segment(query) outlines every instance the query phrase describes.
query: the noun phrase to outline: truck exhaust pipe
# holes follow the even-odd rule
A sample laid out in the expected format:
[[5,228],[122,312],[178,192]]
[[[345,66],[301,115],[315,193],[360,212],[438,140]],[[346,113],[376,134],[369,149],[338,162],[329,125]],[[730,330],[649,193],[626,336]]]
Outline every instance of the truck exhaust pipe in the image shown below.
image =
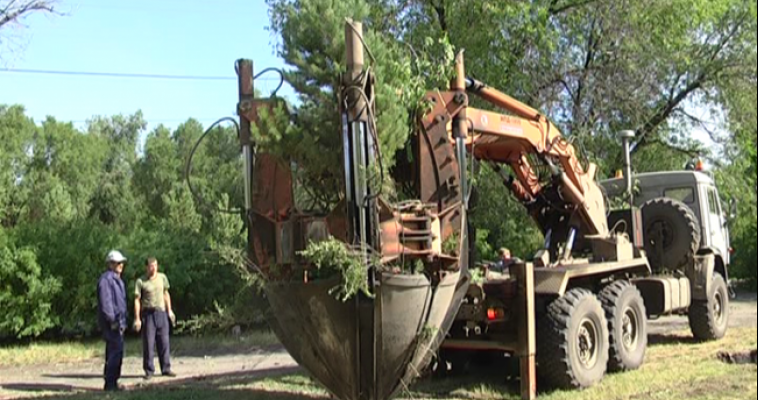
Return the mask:
[[630,209],[634,207],[634,194],[631,159],[631,142],[636,136],[635,131],[627,130],[620,132],[619,136],[622,140],[623,144],[625,173],[624,175],[626,191],[629,198]]

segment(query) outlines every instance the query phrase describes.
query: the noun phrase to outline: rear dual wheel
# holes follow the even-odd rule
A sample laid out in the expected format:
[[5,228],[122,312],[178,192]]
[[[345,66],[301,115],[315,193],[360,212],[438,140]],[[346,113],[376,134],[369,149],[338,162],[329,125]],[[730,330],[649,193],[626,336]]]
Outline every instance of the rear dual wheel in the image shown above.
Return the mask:
[[608,322],[610,351],[608,369],[612,372],[621,372],[639,369],[644,362],[648,344],[647,325],[647,313],[642,296],[638,289],[628,281],[618,281],[609,285],[601,292],[600,297]]
[[548,308],[547,314],[540,319],[539,328],[538,359],[540,376],[551,386],[563,389],[579,389],[593,386],[602,380],[607,370],[609,355],[609,337],[608,324],[602,304],[592,292],[584,289],[573,289],[564,296],[554,301]]

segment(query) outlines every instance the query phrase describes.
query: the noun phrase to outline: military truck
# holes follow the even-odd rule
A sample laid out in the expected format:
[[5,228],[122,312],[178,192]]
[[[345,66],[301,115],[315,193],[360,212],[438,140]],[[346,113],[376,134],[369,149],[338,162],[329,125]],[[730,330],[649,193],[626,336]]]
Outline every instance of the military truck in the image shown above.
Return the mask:
[[[628,182],[624,177],[600,182],[610,202],[621,204],[622,210],[610,212],[609,224],[616,233],[638,231],[642,238],[638,239],[650,263],[651,273],[631,275],[626,279],[599,283],[603,288],[598,297],[607,316],[610,345],[607,371],[614,372],[637,369],[643,363],[647,345],[647,320],[674,315],[688,316],[694,337],[701,341],[719,340],[726,334],[729,318],[729,269],[731,250],[729,241],[728,216],[725,212],[713,177],[703,171],[685,170],[634,175],[634,199],[629,199]],[[464,372],[473,364],[490,362],[514,354],[501,344],[513,324],[519,324],[519,319],[508,312],[510,299],[515,297],[517,289],[506,270],[504,274],[490,273],[484,281],[470,286],[447,340],[442,346],[433,371],[438,376]],[[559,355],[552,343],[545,342],[544,324],[537,320],[537,359],[548,360]],[[577,377],[590,376],[588,369],[576,368]],[[555,382],[549,371],[541,373],[546,381]],[[590,291],[596,283],[578,281]],[[548,305],[540,305],[539,289],[537,293],[537,312]],[[613,317],[620,304],[624,317]],[[631,227],[634,214],[641,229]],[[630,213],[629,202],[635,206],[640,212]],[[732,204],[729,214],[737,213]]]

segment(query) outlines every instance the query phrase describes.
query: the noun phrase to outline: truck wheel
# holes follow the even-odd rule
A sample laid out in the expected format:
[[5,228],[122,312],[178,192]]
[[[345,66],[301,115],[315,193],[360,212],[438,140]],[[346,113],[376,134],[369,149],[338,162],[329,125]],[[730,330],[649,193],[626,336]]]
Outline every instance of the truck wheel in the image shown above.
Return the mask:
[[644,361],[648,343],[647,328],[647,314],[643,298],[639,290],[628,281],[618,281],[605,288],[600,295],[601,300],[609,325],[610,348],[608,370],[614,372],[619,372],[635,370],[640,368]]
[[721,340],[726,334],[729,321],[729,291],[724,277],[719,274],[715,274],[712,282],[707,301],[694,301],[689,311],[689,320],[691,329],[696,339],[703,341]]
[[575,289],[570,291],[563,297],[555,301],[548,307],[547,314],[541,318],[539,326],[538,353],[539,370],[548,385],[563,389],[579,389],[591,387],[602,380],[607,369],[609,353],[608,338],[609,340],[608,325],[601,304],[592,292],[582,289]]
[[642,207],[644,231],[644,247],[651,264],[655,270],[659,271],[664,269],[677,270],[691,263],[700,245],[701,237],[701,229],[696,217],[690,208],[683,203],[669,198],[657,198],[647,202]]

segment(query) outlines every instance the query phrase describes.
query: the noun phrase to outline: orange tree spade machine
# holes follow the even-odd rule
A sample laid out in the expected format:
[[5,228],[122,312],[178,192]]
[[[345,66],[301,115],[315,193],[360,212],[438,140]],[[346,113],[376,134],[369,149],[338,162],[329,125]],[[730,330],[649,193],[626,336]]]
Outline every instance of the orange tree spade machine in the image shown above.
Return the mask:
[[[347,70],[342,79],[340,110],[344,180],[344,199],[328,215],[309,215],[296,208],[291,165],[256,148],[250,128],[261,122],[261,115],[276,108],[276,101],[254,97],[252,61],[238,60],[240,137],[245,163],[245,200],[249,260],[266,280],[265,293],[271,307],[270,325],[295,360],[340,400],[386,400],[406,389],[428,366],[438,350],[484,351],[515,355],[520,360],[522,397],[527,400],[536,397],[538,371],[545,384],[560,388],[585,388],[600,382],[606,372],[636,369],[643,363],[647,344],[647,318],[686,312],[692,303],[692,289],[699,295],[710,292],[706,278],[693,287],[689,278],[661,273],[654,277],[642,247],[641,212],[633,207],[609,213],[605,195],[596,181],[597,166],[581,164],[573,147],[545,115],[473,79],[466,78],[462,53],[456,60],[456,76],[448,91],[426,93],[430,111],[420,117],[412,142],[414,160],[401,178],[411,183],[417,199],[391,205],[372,181],[370,172],[381,168],[375,119],[374,76],[364,68],[362,25],[348,20],[346,27]],[[500,277],[479,285],[471,284],[467,210],[470,191],[467,170],[469,162],[488,162],[501,173],[508,188],[519,199],[544,233],[546,243],[530,263],[516,262]],[[303,253],[310,245],[330,238],[340,241],[360,265],[366,289],[345,299],[334,296],[333,290],[345,277],[319,275]],[[469,93],[510,114],[506,115],[469,107]],[[696,266],[686,275],[693,280],[710,269]],[[502,167],[513,170],[510,177]]]
[[[362,25],[353,22],[346,24],[347,46],[347,71],[342,78],[341,104],[344,180],[344,199],[332,212],[324,216],[306,214],[296,209],[291,166],[273,155],[255,151],[250,126],[260,122],[263,110],[272,110],[277,104],[254,97],[252,62],[238,61],[240,137],[246,164],[246,202],[250,259],[267,279],[265,293],[271,307],[271,326],[294,359],[340,400],[385,400],[406,388],[426,368],[454,320],[468,285],[468,255],[464,198],[465,170],[459,167],[455,145],[449,141],[446,130],[439,130],[419,147],[427,172],[419,177],[420,201],[389,205],[371,183],[370,173],[379,167],[377,131],[374,121],[374,77],[364,69]],[[307,264],[301,255],[309,243],[322,241],[329,237],[340,240],[363,265],[368,290],[343,301],[335,296],[332,289],[340,283],[340,276],[313,279],[316,268]]]

